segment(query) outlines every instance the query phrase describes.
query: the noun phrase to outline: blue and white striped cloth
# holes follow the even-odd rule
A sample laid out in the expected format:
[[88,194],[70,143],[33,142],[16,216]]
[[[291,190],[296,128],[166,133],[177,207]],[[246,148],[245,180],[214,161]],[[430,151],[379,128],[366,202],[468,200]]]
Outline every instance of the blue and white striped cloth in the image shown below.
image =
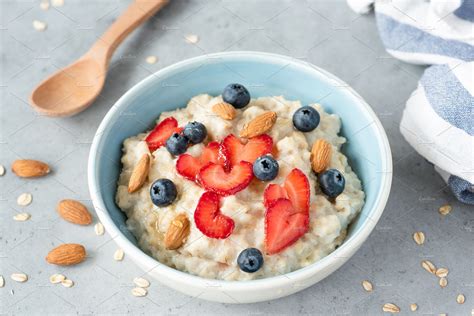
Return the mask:
[[474,29],[474,0],[347,0],[350,7],[358,13],[366,13],[374,8],[380,36],[388,52],[394,57],[409,63],[429,65],[420,80],[417,88],[408,99],[400,125],[401,132],[407,141],[423,156],[435,165],[435,169],[443,178],[457,199],[465,203],[474,204]]

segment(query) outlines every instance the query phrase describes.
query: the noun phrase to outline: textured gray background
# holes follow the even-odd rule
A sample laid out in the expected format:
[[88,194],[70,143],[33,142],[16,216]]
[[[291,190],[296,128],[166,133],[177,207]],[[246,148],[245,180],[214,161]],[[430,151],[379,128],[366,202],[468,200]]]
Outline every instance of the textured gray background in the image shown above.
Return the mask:
[[[9,168],[14,159],[33,158],[49,162],[54,171],[50,176],[29,181],[17,178],[9,171],[0,180],[0,274],[6,278],[6,286],[0,289],[0,313],[13,314],[80,313],[239,314],[382,314],[381,307],[385,302],[393,302],[400,306],[404,315],[410,313],[408,305],[415,302],[419,305],[418,314],[469,315],[474,307],[474,216],[471,208],[456,202],[430,164],[417,154],[402,138],[398,126],[405,100],[414,89],[423,68],[400,63],[385,53],[377,34],[374,16],[358,16],[351,12],[343,1],[194,1],[176,0],[128,38],[115,54],[105,88],[93,107],[75,117],[56,119],[38,116],[26,102],[31,90],[42,78],[80,56],[114,20],[129,2],[124,0],[66,0],[63,7],[41,11],[38,1],[1,0],[1,118],[0,163]],[[126,257],[122,263],[112,259],[116,246],[107,234],[98,238],[91,227],[78,227],[59,219],[54,207],[61,198],[80,199],[92,209],[86,179],[87,156],[93,135],[104,114],[123,93],[151,73],[183,59],[203,54],[231,50],[256,50],[283,54],[307,60],[335,74],[353,86],[374,108],[386,129],[393,150],[394,172],[392,192],[386,209],[377,227],[358,253],[337,272],[318,284],[296,295],[270,302],[248,305],[231,305],[211,303],[182,295],[153,281],[146,298],[136,298],[131,295],[132,278],[143,273]],[[46,263],[44,257],[51,248],[62,242],[77,242],[86,245],[90,257],[80,266],[59,269]],[[419,267],[422,259],[431,259],[438,267],[449,267],[448,286],[442,290],[437,283],[438,279]],[[70,289],[48,283],[49,275],[59,271],[76,282]],[[23,192],[32,192],[34,201],[24,209],[16,205],[16,197]],[[427,240],[424,246],[417,246],[410,237],[417,229],[425,232]],[[14,283],[9,276],[15,272],[27,273],[30,279],[26,284]],[[22,211],[32,213],[31,221],[22,223],[13,221],[11,216]],[[453,205],[453,213],[443,218],[436,211],[445,202]],[[31,27],[34,19],[48,22],[46,32],[37,32]],[[375,291],[367,294],[359,284],[365,279],[373,281]],[[190,33],[199,35],[200,41],[195,45],[185,43],[183,36]],[[156,55],[160,60],[152,66],[144,62],[147,55]],[[463,306],[456,303],[457,293],[465,293],[466,302]]]

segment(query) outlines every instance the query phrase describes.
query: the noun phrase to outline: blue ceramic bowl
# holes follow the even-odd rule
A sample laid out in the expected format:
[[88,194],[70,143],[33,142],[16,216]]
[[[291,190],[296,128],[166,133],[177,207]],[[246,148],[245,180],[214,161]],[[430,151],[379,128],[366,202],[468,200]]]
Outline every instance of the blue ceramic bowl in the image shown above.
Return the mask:
[[[118,100],[105,117],[99,127],[90,151],[88,171],[89,188],[96,211],[107,231],[127,254],[140,266],[159,281],[181,292],[208,300],[231,303],[242,303],[269,300],[295,293],[319,281],[337,269],[354,254],[370,234],[382,213],[389,195],[392,173],[391,153],[386,135],[380,122],[372,110],[357,93],[335,76],[313,65],[286,56],[255,52],[228,52],[208,55],[189,59],[160,70],[139,83]],[[342,151],[349,157],[350,164],[361,179],[366,195],[366,201],[361,213],[352,224],[345,242],[330,255],[309,266],[287,274],[259,280],[245,281],[222,281],[205,279],[179,271],[162,264],[139,249],[134,238],[125,225],[126,218],[114,202],[117,181],[121,168],[121,150],[124,139],[152,128],[160,113],[185,106],[190,98],[201,93],[219,95],[227,84],[238,81],[248,87],[252,97],[282,95],[287,99],[300,100],[304,104],[317,102],[322,103],[326,110],[340,116],[342,120],[342,134],[348,140]]]

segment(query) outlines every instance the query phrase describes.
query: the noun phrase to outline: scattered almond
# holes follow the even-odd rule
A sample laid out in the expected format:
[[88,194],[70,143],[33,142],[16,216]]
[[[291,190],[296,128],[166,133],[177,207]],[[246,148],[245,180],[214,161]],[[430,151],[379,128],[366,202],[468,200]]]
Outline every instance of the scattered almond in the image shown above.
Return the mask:
[[384,303],[382,310],[385,312],[394,313],[398,313],[400,312],[400,308],[396,305],[392,303],[386,303],[385,305]]
[[418,309],[418,305],[416,303],[412,303],[411,305],[410,303],[410,310],[414,312],[415,311]]
[[436,272],[436,268],[433,263],[427,260],[423,260],[421,263],[421,266],[427,271],[432,274],[435,274]]
[[114,254],[114,260],[118,261],[122,261],[124,257],[124,251],[121,249],[117,249]]
[[74,286],[74,282],[73,281],[69,279],[64,279],[66,280],[61,281],[61,283],[64,287],[69,288],[73,286]]
[[149,153],[145,153],[140,159],[134,168],[134,169],[130,178],[128,186],[128,193],[132,193],[138,190],[142,187],[146,180],[147,179],[150,167],[150,161],[151,161]]
[[441,277],[439,278],[446,277],[448,275],[449,271],[447,268],[438,268],[435,273],[437,275],[435,276]]
[[332,147],[330,143],[323,139],[319,139],[314,142],[311,151],[311,165],[314,172],[319,173],[325,170],[329,165],[331,159]]
[[465,296],[463,294],[459,294],[456,299],[457,303],[460,304],[464,304],[465,300]]
[[102,223],[98,222],[94,227],[95,233],[98,236],[104,235],[105,231],[104,227]]
[[63,266],[74,265],[84,261],[86,254],[85,248],[81,245],[77,244],[62,244],[49,252],[46,258],[46,261],[51,264],[54,264]]
[[32,216],[28,213],[20,213],[18,214],[17,214],[12,218],[16,221],[26,221],[30,219],[31,217]]
[[52,284],[56,284],[60,283],[66,279],[67,278],[63,275],[61,274],[55,274],[51,275],[49,279]]
[[157,61],[157,57],[155,56],[149,56],[146,58],[146,62],[149,64],[155,64]]
[[0,165],[0,176],[1,176],[5,175],[5,171],[6,171],[4,166],[2,165]]
[[22,283],[27,281],[28,280],[28,276],[26,274],[22,273],[15,273],[11,274],[11,279],[17,282]]
[[446,204],[442,206],[439,209],[439,213],[442,215],[447,215],[451,212],[452,208],[450,205]]
[[139,287],[135,287],[137,288],[133,288],[131,292],[133,296],[138,297],[143,297],[147,295],[147,290],[143,288]]
[[240,137],[249,138],[253,137],[258,136],[267,132],[272,128],[275,123],[278,115],[274,112],[268,111],[256,117],[252,120],[244,125],[242,130],[240,132]]
[[212,110],[215,114],[219,115],[222,119],[229,120],[230,120],[234,119],[237,113],[235,109],[231,104],[225,102],[221,102],[214,105],[213,104]]
[[413,238],[415,242],[419,245],[420,245],[424,244],[425,238],[425,236],[423,232],[419,231],[420,232],[416,232],[413,234]]
[[199,39],[199,37],[198,36],[193,34],[188,34],[190,35],[186,35],[185,38],[186,42],[191,43],[189,44],[194,44],[198,43]]
[[26,178],[35,177],[40,177],[45,175],[50,172],[50,168],[46,163],[36,160],[24,159],[26,160],[15,160],[12,165],[12,170],[17,176]]
[[0,288],[3,288],[5,284],[5,281],[2,275],[0,275]]
[[171,250],[178,249],[184,243],[190,232],[190,222],[185,214],[179,214],[174,218],[169,226],[167,231],[165,235],[164,242],[165,248]]
[[20,206],[26,206],[30,204],[31,204],[32,200],[32,195],[29,193],[23,193],[19,195],[17,199],[17,204]]
[[448,282],[446,278],[445,277],[441,277],[439,280],[439,284],[441,288],[445,288],[447,286]]
[[363,280],[365,281],[362,281],[362,285],[365,290],[365,291],[370,292],[374,291],[373,290],[373,286],[372,283],[367,280]]
[[60,216],[67,221],[75,224],[82,225],[88,225],[92,223],[92,217],[87,208],[87,207],[78,201],[70,199],[66,199],[59,202],[57,206],[57,210]]
[[143,288],[148,288],[150,286],[150,282],[146,279],[141,277],[137,277],[133,279],[133,283],[138,287]]

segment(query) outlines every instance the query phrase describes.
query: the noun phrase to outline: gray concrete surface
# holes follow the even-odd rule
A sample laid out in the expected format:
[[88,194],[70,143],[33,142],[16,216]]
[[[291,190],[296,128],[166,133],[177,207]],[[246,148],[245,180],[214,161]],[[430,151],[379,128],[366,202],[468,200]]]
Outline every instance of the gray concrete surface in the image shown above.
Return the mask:
[[[129,2],[124,0],[66,0],[63,7],[41,11],[39,1],[1,0],[1,118],[0,163],[9,168],[13,160],[20,158],[35,158],[49,162],[54,170],[50,176],[29,181],[17,178],[9,170],[0,180],[0,273],[6,280],[5,288],[0,288],[0,313],[11,314],[207,314],[322,314],[373,315],[382,314],[382,305],[390,301],[400,306],[403,314],[409,314],[409,304],[418,303],[418,314],[470,315],[474,305],[474,209],[456,202],[430,164],[417,154],[401,136],[398,126],[405,101],[414,88],[423,69],[401,63],[385,53],[378,37],[373,16],[358,16],[351,12],[343,1],[256,1],[196,1],[176,0],[128,38],[114,56],[105,89],[92,108],[74,117],[55,119],[38,116],[27,103],[30,91],[42,78],[80,56],[112,22]],[[136,298],[131,295],[132,279],[143,272],[127,258],[121,263],[112,259],[116,246],[107,234],[98,238],[91,227],[77,227],[59,219],[54,207],[60,198],[80,199],[91,208],[86,176],[87,156],[92,138],[101,119],[114,102],[131,87],[154,71],[186,58],[208,53],[231,50],[256,50],[284,54],[307,60],[335,74],[353,86],[372,106],[379,116],[388,134],[393,152],[394,172],[392,192],[386,209],[376,229],[355,256],[337,272],[318,284],[295,295],[275,301],[249,305],[231,305],[212,303],[185,296],[153,281],[146,298]],[[89,258],[79,266],[61,269],[47,264],[44,258],[49,249],[60,242],[80,242],[89,248]],[[441,289],[436,278],[422,269],[419,262],[429,258],[436,266],[449,268],[448,287]],[[72,289],[50,284],[48,278],[54,272],[62,272],[76,283]],[[23,192],[33,193],[33,204],[19,208],[15,198]],[[31,220],[23,223],[13,221],[11,216],[23,210],[32,214]],[[426,245],[416,246],[411,237],[418,229],[426,234]],[[27,272],[29,281],[21,284],[10,280],[10,273]],[[453,212],[445,217],[438,216],[438,207],[445,203],[453,205]],[[49,23],[46,32],[36,32],[31,25],[35,19]],[[198,34],[201,40],[195,45],[186,43],[182,36],[187,34]],[[368,294],[360,287],[364,278],[374,283],[374,291]],[[147,55],[156,55],[160,61],[153,65],[144,62]],[[467,297],[464,305],[456,304],[456,297],[461,292]]]

